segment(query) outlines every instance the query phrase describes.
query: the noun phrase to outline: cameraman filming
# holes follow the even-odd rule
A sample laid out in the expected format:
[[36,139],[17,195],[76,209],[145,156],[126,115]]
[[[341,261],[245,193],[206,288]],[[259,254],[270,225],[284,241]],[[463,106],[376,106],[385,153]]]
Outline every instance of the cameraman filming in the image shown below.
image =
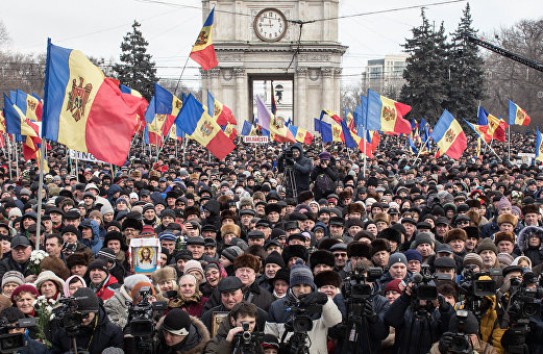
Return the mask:
[[43,344],[29,337],[28,333],[28,329],[19,325],[19,321],[26,318],[23,312],[16,307],[9,307],[0,312],[0,319],[2,327],[2,332],[0,338],[0,348],[3,350],[8,349],[4,347],[4,340],[6,340],[8,345],[12,345],[16,342],[13,337],[16,337],[13,335],[23,335],[24,341],[19,344],[23,344],[25,348],[15,351],[20,354],[48,354],[47,347]]
[[254,333],[256,326],[258,313],[258,309],[254,304],[243,301],[234,306],[228,315],[220,325],[216,335],[206,346],[204,353],[214,354],[263,353],[259,338]]
[[[324,294],[316,291],[313,275],[307,266],[298,263],[291,268],[290,279],[290,288],[286,297],[274,301],[270,308],[268,321],[266,323],[265,333],[272,334],[279,339],[281,346],[292,352],[297,348],[302,348],[304,352],[314,354],[327,352],[327,335],[328,329],[342,322],[342,315],[336,304]],[[304,338],[305,342],[301,344],[292,340],[297,337]],[[296,330],[296,323],[301,324],[305,331]],[[315,306],[319,309],[314,310]]]
[[[303,191],[308,191],[310,183],[310,175],[313,169],[313,164],[312,160],[304,156],[303,152],[303,148],[300,143],[296,143],[287,151],[280,156],[278,160],[278,171],[283,174],[288,168],[292,168],[294,181],[289,181],[289,175],[285,176],[286,185],[287,189],[287,195],[297,197],[297,195],[292,195],[294,189],[299,193]],[[289,184],[294,182],[294,186]]]
[[[74,300],[77,304],[77,308],[67,310],[68,312],[63,316],[65,320],[69,317],[73,319],[81,318],[79,323],[73,323],[73,321],[63,321],[60,327],[53,335],[51,353],[58,354],[82,350],[92,354],[100,354],[105,349],[110,347],[123,348],[123,334],[121,328],[110,322],[104,309],[94,291],[89,288],[80,288],[74,294]],[[66,322],[70,322],[70,326],[66,328]],[[74,349],[74,342],[76,346]]]

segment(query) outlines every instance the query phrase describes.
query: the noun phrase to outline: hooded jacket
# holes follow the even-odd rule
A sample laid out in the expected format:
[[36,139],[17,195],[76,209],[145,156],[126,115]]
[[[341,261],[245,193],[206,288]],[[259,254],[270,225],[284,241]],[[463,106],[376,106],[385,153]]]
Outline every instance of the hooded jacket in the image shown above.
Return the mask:
[[80,239],[80,242],[84,245],[91,249],[91,250],[93,254],[97,254],[103,247],[103,241],[100,237],[100,228],[98,223],[94,220],[90,220],[90,225],[92,232],[92,239]]
[[210,215],[202,221],[201,225],[206,225],[208,224],[213,225],[216,229],[220,229],[221,225],[220,218],[220,204],[217,200],[213,199],[211,199],[205,204],[204,209],[208,211],[209,211]]
[[[521,230],[517,239],[517,244],[522,254],[529,258],[532,262],[532,266],[535,266],[543,262],[543,228],[534,226],[527,226]],[[540,247],[529,247],[529,238],[532,234],[536,234],[540,240]]]
[[[298,193],[309,190],[310,180],[310,175],[313,168],[313,164],[312,160],[308,158],[304,155],[302,146],[300,143],[296,143],[290,148],[299,150],[300,156],[295,160],[294,169],[294,177]],[[278,168],[279,172],[284,172],[285,168],[285,159],[284,154],[279,158],[278,164]]]

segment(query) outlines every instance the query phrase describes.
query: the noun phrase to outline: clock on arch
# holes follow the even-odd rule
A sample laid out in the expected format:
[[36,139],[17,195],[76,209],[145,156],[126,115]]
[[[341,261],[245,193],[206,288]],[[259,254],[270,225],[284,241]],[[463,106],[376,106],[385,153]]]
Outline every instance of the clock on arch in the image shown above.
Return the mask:
[[253,28],[258,38],[263,41],[268,42],[278,42],[285,36],[287,29],[287,21],[285,15],[277,9],[271,8],[267,8],[260,11],[255,17],[253,24]]

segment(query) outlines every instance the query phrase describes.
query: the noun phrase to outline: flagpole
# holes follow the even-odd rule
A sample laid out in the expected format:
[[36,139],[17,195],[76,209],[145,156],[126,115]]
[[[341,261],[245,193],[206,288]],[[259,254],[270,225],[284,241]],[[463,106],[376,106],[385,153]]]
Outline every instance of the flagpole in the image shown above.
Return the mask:
[[[416,166],[416,163],[419,158],[420,155],[422,151],[422,149],[419,149],[419,151],[413,163],[413,166]],[[429,141],[430,137],[429,136],[423,144],[424,147],[428,141]]]
[[494,150],[485,140],[486,139],[481,139],[490,150],[498,159],[499,162],[502,162],[502,160]]
[[43,197],[42,195],[43,191],[43,187],[45,159],[45,153],[46,149],[45,148],[47,143],[45,139],[43,139],[40,148],[40,160],[39,167],[40,171],[39,174],[38,197],[37,217],[36,230],[36,250],[39,250],[40,246],[41,223],[42,215],[41,216],[42,208]]
[[184,74],[184,72],[188,64],[188,63],[190,56],[190,54],[187,58],[185,63],[182,69],[182,71],[177,81],[174,91],[174,96],[177,96],[177,90],[181,81],[182,78]]
[[508,138],[509,142],[508,147],[508,158],[510,161],[511,151],[511,126],[512,125],[508,124]]
[[366,178],[367,159],[367,137],[366,128],[364,125],[363,127],[363,150],[364,155],[363,160],[363,177]]
[[11,162],[12,160],[11,143],[10,139],[9,134],[6,134],[7,145],[8,159],[9,163],[8,161],[9,175],[11,181],[13,179],[12,172],[12,166]]
[[14,149],[16,164],[16,176],[17,178],[20,177],[19,168],[19,159],[18,148],[16,140],[14,134],[12,134],[12,135],[14,142]]
[[175,148],[174,146],[175,152],[175,157],[177,160],[178,154],[178,147],[177,136],[175,139]]
[[185,133],[184,137],[183,148],[183,155],[182,153],[183,162],[185,162],[186,150],[187,150],[188,142],[188,137]]

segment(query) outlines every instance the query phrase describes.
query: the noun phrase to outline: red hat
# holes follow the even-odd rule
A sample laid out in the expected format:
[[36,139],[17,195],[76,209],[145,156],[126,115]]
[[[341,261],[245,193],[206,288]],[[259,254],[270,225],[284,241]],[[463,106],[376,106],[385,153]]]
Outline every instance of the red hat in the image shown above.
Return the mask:
[[385,290],[385,294],[389,291],[393,291],[397,292],[401,294],[403,292],[400,288],[399,286],[402,281],[402,279],[393,279],[386,285]]

